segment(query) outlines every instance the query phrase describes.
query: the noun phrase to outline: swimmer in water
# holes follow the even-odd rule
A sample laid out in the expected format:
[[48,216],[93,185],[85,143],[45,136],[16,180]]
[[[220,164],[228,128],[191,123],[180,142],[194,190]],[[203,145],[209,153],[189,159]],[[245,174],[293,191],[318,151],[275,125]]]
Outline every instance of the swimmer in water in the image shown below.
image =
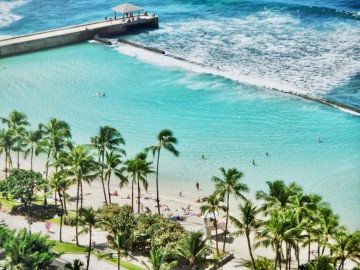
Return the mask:
[[254,165],[256,165],[255,160],[253,158],[252,163]]
[[205,157],[203,153],[201,156],[202,159],[205,159]]

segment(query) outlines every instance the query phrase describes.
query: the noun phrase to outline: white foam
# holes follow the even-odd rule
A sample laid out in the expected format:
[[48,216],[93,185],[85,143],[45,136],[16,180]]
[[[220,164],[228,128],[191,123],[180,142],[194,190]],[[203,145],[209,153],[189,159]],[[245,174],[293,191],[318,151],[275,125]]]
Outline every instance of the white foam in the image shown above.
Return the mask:
[[[190,64],[178,63],[173,60],[156,57],[151,57],[147,61],[161,65],[182,67],[187,69],[226,77],[232,80],[264,87],[274,88],[286,92],[293,92],[313,96],[321,96],[339,86],[346,84],[352,76],[360,72],[360,59],[357,49],[360,42],[360,29],[358,21],[342,22],[331,19],[322,21],[321,24],[311,24],[307,25],[298,17],[284,11],[265,10],[240,18],[192,19],[186,21],[163,23],[159,30],[146,33],[146,36],[136,36],[136,41],[164,50],[168,53],[205,65],[210,69],[195,67]],[[137,53],[137,57],[146,60],[144,55]]]
[[0,27],[8,26],[10,25],[14,22],[19,20],[24,17],[17,14],[12,13],[12,11],[13,9],[26,3],[28,2],[24,0],[19,0],[17,1],[0,1]]

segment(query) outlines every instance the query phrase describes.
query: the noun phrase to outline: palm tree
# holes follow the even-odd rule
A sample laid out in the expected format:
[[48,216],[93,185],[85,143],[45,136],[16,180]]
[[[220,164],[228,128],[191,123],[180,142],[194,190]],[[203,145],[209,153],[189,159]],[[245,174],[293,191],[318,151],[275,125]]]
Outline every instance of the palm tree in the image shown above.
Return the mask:
[[151,146],[145,149],[148,151],[151,150],[154,156],[154,158],[157,153],[157,158],[156,179],[156,184],[157,198],[157,202],[158,214],[160,214],[160,209],[159,190],[158,177],[159,173],[159,169],[160,153],[162,148],[166,149],[167,150],[171,153],[175,155],[176,157],[179,156],[179,152],[175,149],[174,144],[177,144],[177,140],[174,136],[173,138],[173,132],[170,130],[167,129],[160,131],[161,132],[157,135],[158,143],[159,144]]
[[206,250],[210,247],[206,244],[206,239],[202,240],[203,234],[203,233],[199,231],[197,232],[192,232],[176,247],[175,254],[183,258],[188,261],[189,261],[190,267],[190,268],[200,264],[205,261],[206,254]]
[[263,246],[266,247],[270,246],[274,249],[275,253],[275,264],[274,269],[276,270],[278,263],[281,270],[281,266],[282,244],[283,244],[286,232],[290,229],[290,223],[287,219],[285,213],[280,210],[276,209],[270,213],[270,218],[264,222],[264,229],[256,234],[256,239],[260,239],[255,245],[255,247]]
[[208,197],[204,198],[204,202],[208,204],[200,206],[200,209],[201,213],[207,215],[207,214],[211,214],[213,215],[215,231],[216,235],[216,249],[218,256],[219,254],[218,241],[218,228],[217,223],[216,214],[219,214],[220,209],[226,213],[227,207],[219,204],[223,202],[223,199],[218,197],[216,193],[214,193]]
[[37,131],[28,130],[30,131],[25,131],[22,136],[22,140],[25,145],[24,153],[25,159],[30,152],[30,160],[31,170],[33,170],[33,160],[34,152],[37,156],[41,150],[40,141],[41,143],[42,138],[42,134],[41,130],[35,130]]
[[[68,168],[69,175],[73,176],[74,181],[77,183],[77,194],[76,213],[79,213],[79,200],[80,202],[80,208],[83,208],[83,193],[82,182],[84,181],[89,182],[98,176],[95,172],[97,171],[97,164],[94,160],[94,156],[91,153],[89,148],[85,145],[80,145],[68,150],[65,163],[67,164]],[[78,225],[76,225],[76,242],[78,246],[79,244],[78,239],[77,234],[78,236]]]
[[21,135],[20,135],[23,130],[23,128],[26,126],[30,124],[27,120],[27,116],[23,113],[22,113],[15,110],[11,112],[7,118],[2,118],[2,122],[7,124],[9,129],[13,131],[13,133],[16,145],[17,157],[17,168],[21,167],[20,166],[19,159],[21,148],[22,150],[21,143]]
[[122,232],[118,232],[114,238],[114,236],[110,234],[107,238],[110,243],[111,243],[113,247],[117,252],[117,258],[118,256],[117,262],[118,270],[120,270],[121,251],[124,251],[126,254],[131,247],[133,239],[132,235],[128,236],[127,234]]
[[62,120],[58,120],[55,118],[51,118],[47,126],[43,124],[39,124],[39,130],[41,130],[43,134],[43,151],[47,151],[46,174],[46,179],[48,175],[48,170],[50,158],[51,154],[55,160],[57,160],[59,152],[69,145],[69,139],[71,139],[71,135],[70,128],[69,124]]
[[[48,126],[40,123],[39,128],[43,135],[43,141],[39,144],[41,144],[41,150],[38,151],[47,153],[47,158],[45,172],[45,178],[48,179],[49,162],[51,157],[55,160],[54,165],[55,163],[55,172],[57,172],[59,162],[57,162],[60,152],[67,146],[72,146],[69,140],[71,137],[70,127],[69,124],[62,120],[58,120],[55,118],[51,118],[49,121]],[[44,205],[48,204],[45,195],[44,201]],[[56,198],[56,192],[55,194],[55,200]],[[57,200],[54,201],[57,202]]]
[[119,187],[121,188],[126,184],[128,183],[128,179],[121,174],[123,173],[124,169],[119,167],[122,163],[121,158],[120,160],[121,155],[117,153],[116,154],[113,150],[111,151],[106,153],[105,171],[105,179],[107,179],[108,192],[109,200],[109,204],[112,204],[111,203],[110,180],[113,173],[120,179]]
[[51,180],[50,185],[53,189],[58,195],[61,206],[60,222],[59,241],[62,242],[62,234],[63,216],[65,213],[65,191],[68,187],[74,183],[74,181],[69,179],[68,178],[68,172],[65,170],[60,170],[52,176]]
[[90,269],[89,268],[90,260],[90,256],[92,244],[92,230],[100,226],[99,217],[99,210],[95,211],[94,211],[92,207],[88,208],[81,208],[78,213],[74,221],[78,225],[83,226],[82,230],[75,235],[77,236],[85,233],[85,234],[89,233],[89,243],[87,259],[87,263],[86,270]]
[[5,130],[3,129],[0,133],[0,150],[4,151],[5,153],[5,178],[9,177],[8,176],[8,172],[11,168],[12,170],[12,161],[10,153],[14,146],[15,140],[14,142],[13,136],[13,132],[10,130]]
[[155,171],[151,170],[151,166],[152,162],[146,162],[147,154],[145,153],[139,153],[136,157],[137,176],[138,194],[138,213],[140,213],[141,195],[140,186],[140,182],[141,182],[146,192],[148,188],[148,183],[146,178],[148,174],[152,173]]
[[[114,150],[126,155],[126,152],[119,146],[125,144],[125,142],[121,135],[119,131],[112,127],[108,126],[103,126],[99,128],[99,132],[97,136],[91,138],[91,142],[92,146],[98,150],[98,160],[103,166],[105,159],[105,152],[108,150]],[[104,193],[105,203],[107,206],[107,199],[105,187],[104,168],[102,165],[101,170],[101,175],[100,173]],[[109,199],[110,201],[110,194]]]
[[128,176],[132,178],[131,185],[132,194],[131,197],[132,201],[131,205],[132,209],[132,212],[134,212],[134,184],[136,183],[137,177],[137,162],[138,162],[136,158],[132,159],[129,159],[125,161],[125,170],[128,174]]
[[340,267],[338,268],[344,270],[344,264],[347,259],[353,260],[360,259],[360,230],[353,233],[347,231],[343,231],[337,233],[333,235],[334,242],[329,245],[331,253],[335,255],[334,260],[335,258],[334,264],[336,265],[337,261],[340,261]]
[[66,263],[64,267],[65,269],[76,270],[81,270],[81,266],[83,266],[83,263],[78,259],[74,259],[73,264],[69,263]]
[[253,263],[253,269],[256,270],[256,266],[254,258],[252,253],[250,239],[250,234],[251,232],[255,232],[262,224],[261,220],[257,219],[257,214],[261,211],[255,205],[254,207],[252,203],[250,200],[246,200],[244,205],[239,205],[238,207],[240,211],[241,217],[240,215],[240,219],[238,219],[230,215],[230,219],[232,223],[237,229],[237,231],[233,234],[236,235],[241,235],[245,234],[248,243],[248,247],[252,263]]
[[215,183],[216,192],[223,198],[227,197],[226,198],[226,207],[227,209],[226,214],[225,233],[223,247],[223,252],[225,252],[225,248],[227,235],[228,224],[229,214],[229,209],[230,205],[229,203],[230,195],[233,194],[235,198],[239,197],[245,199],[241,192],[248,192],[249,190],[247,185],[238,181],[243,177],[243,173],[239,171],[235,168],[231,168],[226,171],[222,166],[219,170],[222,172],[223,179],[216,177],[212,179]]
[[[171,260],[171,255],[166,249],[160,248],[155,248],[153,247],[150,251],[150,261],[152,265],[152,270],[171,270],[176,266],[178,262],[176,260],[172,259]],[[146,267],[149,270],[151,270],[144,262],[143,263]],[[172,260],[169,262],[167,261]]]

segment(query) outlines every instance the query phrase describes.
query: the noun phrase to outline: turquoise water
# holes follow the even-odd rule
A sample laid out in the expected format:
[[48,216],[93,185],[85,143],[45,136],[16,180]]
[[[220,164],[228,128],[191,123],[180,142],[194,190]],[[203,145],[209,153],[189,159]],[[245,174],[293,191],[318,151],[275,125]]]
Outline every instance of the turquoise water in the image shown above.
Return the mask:
[[[202,187],[210,190],[212,186],[210,178],[218,173],[218,168],[234,166],[245,172],[245,180],[253,192],[265,188],[265,181],[281,179],[287,182],[295,181],[302,185],[306,192],[320,193],[341,216],[343,223],[353,228],[359,228],[360,220],[360,117],[286,94],[268,90],[273,87],[285,91],[291,90],[316,96],[326,96],[360,108],[359,79],[360,65],[359,46],[360,42],[359,7],[347,1],[297,1],[290,5],[280,1],[219,1],[187,2],[171,1],[166,4],[154,1],[145,1],[137,4],[149,7],[149,12],[155,11],[160,17],[160,29],[152,31],[146,31],[125,37],[166,50],[169,53],[203,65],[192,64],[118,45],[106,46],[92,42],[8,58],[0,59],[0,116],[7,115],[13,108],[27,113],[34,126],[41,122],[47,122],[50,116],[69,121],[76,143],[89,143],[88,138],[96,133],[100,125],[109,124],[119,129],[126,140],[126,149],[130,157],[144,148],[155,143],[155,136],[163,128],[171,128],[179,140],[178,148],[181,153],[179,159],[164,153],[161,165],[161,179],[164,189],[193,191],[195,181],[200,181]],[[5,36],[38,31],[71,24],[100,19],[106,15],[110,16],[109,7],[119,4],[97,1],[89,8],[87,1],[66,1],[59,6],[44,0],[30,1],[0,1],[0,10],[8,16],[0,15],[0,35]],[[95,92],[106,92],[106,98],[95,97]],[[252,166],[252,159],[256,160],[257,166]],[[324,143],[318,143],[319,136]],[[200,159],[203,153],[207,159]]]

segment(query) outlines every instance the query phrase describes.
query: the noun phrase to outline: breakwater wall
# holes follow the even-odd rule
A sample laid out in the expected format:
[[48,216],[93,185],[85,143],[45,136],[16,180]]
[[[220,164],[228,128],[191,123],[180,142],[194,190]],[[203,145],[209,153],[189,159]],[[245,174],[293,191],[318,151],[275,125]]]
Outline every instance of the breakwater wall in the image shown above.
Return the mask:
[[118,42],[119,42],[133,46],[139,48],[150,51],[161,54],[165,54],[165,51],[155,48],[147,46],[142,45],[134,42],[123,39],[120,39],[119,37]]
[[105,37],[113,37],[125,34],[131,29],[152,27],[150,28],[158,28],[158,17],[140,15],[133,20],[126,21],[122,19],[114,20],[109,20],[78,25],[62,28],[41,32],[14,37],[8,39],[0,40],[0,58],[25,53],[67,45],[82,42],[93,39],[94,36]]

